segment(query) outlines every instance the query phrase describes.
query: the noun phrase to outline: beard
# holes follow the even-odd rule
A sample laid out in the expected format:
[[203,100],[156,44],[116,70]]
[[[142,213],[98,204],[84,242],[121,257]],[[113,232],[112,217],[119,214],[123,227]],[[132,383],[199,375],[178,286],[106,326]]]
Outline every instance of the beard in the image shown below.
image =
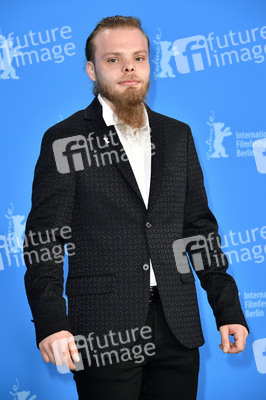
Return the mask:
[[[131,127],[136,129],[144,126],[145,122],[145,117],[144,106],[143,102],[147,100],[146,99],[148,91],[150,84],[150,79],[147,80],[140,88],[131,86],[126,86],[123,94],[113,89],[111,85],[103,83],[97,78],[96,83],[100,95],[108,100],[112,103],[112,108],[115,113],[117,118],[117,122],[123,130],[127,130],[125,125],[129,125]],[[129,76],[124,80],[129,79],[137,79],[133,76]]]

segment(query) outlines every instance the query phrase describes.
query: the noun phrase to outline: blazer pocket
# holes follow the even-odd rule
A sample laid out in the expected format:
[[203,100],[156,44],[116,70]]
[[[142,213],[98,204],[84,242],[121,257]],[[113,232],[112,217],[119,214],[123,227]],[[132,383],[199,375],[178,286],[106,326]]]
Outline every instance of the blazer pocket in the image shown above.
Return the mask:
[[187,272],[189,273],[179,274],[180,278],[180,279],[183,283],[194,282],[195,280],[194,274],[191,272]]
[[68,278],[66,284],[66,294],[68,297],[75,296],[81,296],[93,294],[98,294],[111,293],[114,291],[116,280],[116,275],[113,273],[106,274],[99,274],[71,277]]

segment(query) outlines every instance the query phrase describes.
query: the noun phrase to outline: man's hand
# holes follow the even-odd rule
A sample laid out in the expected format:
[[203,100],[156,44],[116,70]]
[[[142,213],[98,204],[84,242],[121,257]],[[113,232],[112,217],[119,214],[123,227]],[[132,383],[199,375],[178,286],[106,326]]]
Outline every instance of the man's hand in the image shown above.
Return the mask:
[[68,331],[61,331],[44,338],[39,344],[39,348],[44,361],[48,363],[49,362],[61,366],[65,364],[68,369],[74,370],[75,366],[73,360],[77,362],[79,361],[79,357],[77,348],[74,339],[73,335]]
[[[220,349],[222,349],[224,353],[229,353],[234,354],[242,352],[244,350],[246,343],[246,339],[248,335],[248,331],[247,330],[243,325],[237,324],[232,324],[228,325],[224,325],[219,328],[219,329],[221,336],[221,342],[223,342],[219,345]],[[229,339],[229,335],[233,335],[234,337],[235,343],[231,342]]]

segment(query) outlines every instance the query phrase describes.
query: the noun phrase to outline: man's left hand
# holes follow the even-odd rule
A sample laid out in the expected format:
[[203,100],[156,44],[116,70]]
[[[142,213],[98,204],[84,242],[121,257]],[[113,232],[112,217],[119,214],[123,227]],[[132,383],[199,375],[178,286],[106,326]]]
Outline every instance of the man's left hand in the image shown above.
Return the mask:
[[[248,333],[247,329],[243,325],[237,324],[231,324],[229,325],[224,325],[219,328],[219,329],[221,336],[221,344],[219,345],[220,349],[222,349],[224,353],[229,353],[234,354],[242,352],[244,350],[246,343],[246,339],[248,335]],[[229,335],[233,335],[234,337],[235,342],[234,343],[229,340]]]

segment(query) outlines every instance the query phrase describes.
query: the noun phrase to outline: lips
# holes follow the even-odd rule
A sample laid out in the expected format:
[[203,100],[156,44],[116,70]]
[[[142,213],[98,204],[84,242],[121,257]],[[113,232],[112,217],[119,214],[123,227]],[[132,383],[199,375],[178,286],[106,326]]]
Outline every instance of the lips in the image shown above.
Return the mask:
[[119,84],[127,86],[135,85],[139,83],[139,81],[133,80],[124,80],[126,81],[119,82]]

